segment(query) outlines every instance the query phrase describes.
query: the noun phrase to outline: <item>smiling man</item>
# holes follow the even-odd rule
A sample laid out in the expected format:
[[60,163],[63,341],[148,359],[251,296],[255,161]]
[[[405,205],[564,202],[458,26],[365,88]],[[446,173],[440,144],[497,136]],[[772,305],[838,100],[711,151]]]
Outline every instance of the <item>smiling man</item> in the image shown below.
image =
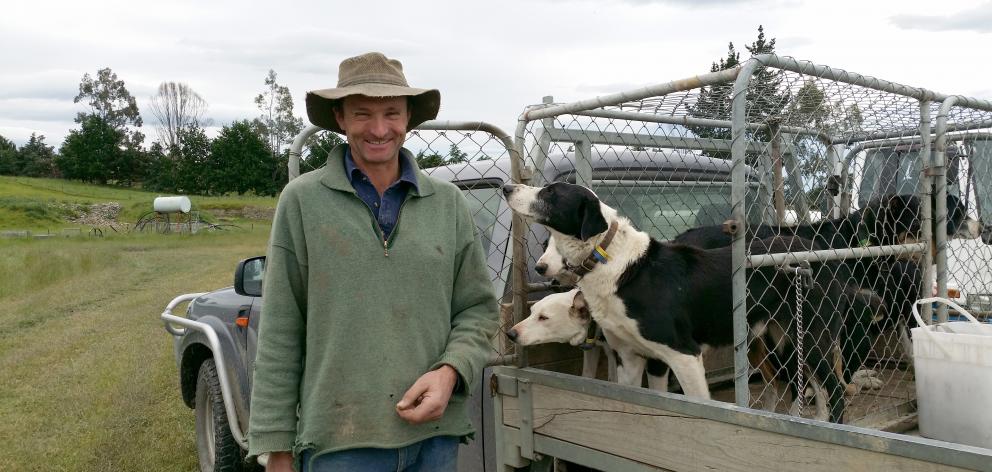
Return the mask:
[[312,123],[347,136],[347,143],[331,150],[325,166],[291,181],[280,197],[270,237],[254,375],[248,440],[250,456],[270,452],[269,471],[299,470],[310,471],[455,471],[458,444],[473,433],[464,399],[482,371],[490,351],[489,340],[497,326],[497,307],[483,257],[481,242],[464,196],[453,184],[431,178],[419,170],[411,152],[402,147],[408,130],[438,115],[440,92],[408,87],[400,62],[376,52],[343,60],[339,70],[338,87],[307,93],[307,112]]

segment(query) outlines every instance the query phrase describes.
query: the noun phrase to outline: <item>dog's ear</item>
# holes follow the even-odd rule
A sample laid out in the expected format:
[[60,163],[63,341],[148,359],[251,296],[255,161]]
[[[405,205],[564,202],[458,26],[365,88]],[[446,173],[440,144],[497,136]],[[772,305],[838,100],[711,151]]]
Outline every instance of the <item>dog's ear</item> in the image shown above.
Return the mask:
[[572,306],[570,313],[580,319],[585,320],[589,319],[591,315],[583,293],[582,291],[577,291],[573,299]]
[[596,199],[590,199],[583,203],[581,211],[582,215],[579,238],[584,241],[607,230],[608,226],[601,210],[599,201]]

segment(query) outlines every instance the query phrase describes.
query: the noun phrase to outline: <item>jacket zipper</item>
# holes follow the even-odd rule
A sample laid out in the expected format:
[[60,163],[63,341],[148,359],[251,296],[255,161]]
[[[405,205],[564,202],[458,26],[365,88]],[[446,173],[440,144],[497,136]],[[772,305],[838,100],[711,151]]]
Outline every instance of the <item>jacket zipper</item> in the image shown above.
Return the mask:
[[389,244],[396,232],[402,215],[402,210],[409,198],[408,195],[401,203],[397,216],[397,220],[389,237],[384,237],[384,232],[378,222],[373,211],[367,204],[365,205],[373,221],[377,234],[376,233],[377,239],[382,240],[383,244],[384,257],[389,257]]
[[388,248],[389,244],[397,232],[402,215],[402,210],[406,203],[410,198],[408,194],[401,203],[399,209],[397,213],[397,219],[393,227],[393,229],[389,237],[384,239],[384,253],[385,257],[389,257]]

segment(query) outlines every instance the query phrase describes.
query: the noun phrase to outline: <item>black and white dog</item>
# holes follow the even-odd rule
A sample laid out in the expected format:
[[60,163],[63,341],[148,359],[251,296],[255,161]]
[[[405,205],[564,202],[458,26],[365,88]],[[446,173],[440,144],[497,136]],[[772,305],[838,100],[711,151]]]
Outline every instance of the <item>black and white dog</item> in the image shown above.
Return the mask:
[[[763,224],[748,229],[747,240],[768,238],[773,236],[794,235],[814,242],[817,249],[842,249],[870,245],[874,246],[912,243],[922,241],[922,210],[920,200],[916,195],[884,195],[873,198],[865,207],[841,218],[823,220],[815,223],[781,227]],[[910,308],[918,297],[923,275],[916,258],[886,257],[842,260],[834,277],[842,280],[845,284],[876,293],[883,299],[882,309],[876,311],[885,317],[884,324],[895,324],[905,353],[911,352],[912,346],[908,333],[915,323],[912,319]],[[859,312],[845,314],[844,331],[841,341],[845,384],[878,388],[882,383],[874,370],[861,370],[872,342],[868,334],[877,334],[878,327],[873,316],[865,317]],[[943,230],[948,239],[975,239],[983,236],[984,228],[982,223],[968,217],[966,209],[958,197],[948,194],[947,199],[947,222],[942,228],[934,219],[931,235]],[[710,225],[690,229],[676,236],[673,242],[709,249],[727,246],[732,242],[731,235],[725,232],[721,225]],[[930,204],[936,205],[935,195]]]
[[[547,227],[553,236],[553,245],[567,265],[586,268],[578,283],[590,312],[623,362],[617,380],[626,385],[639,385],[646,359],[659,359],[670,366],[687,396],[710,398],[701,355],[709,346],[730,345],[733,341],[731,248],[708,250],[656,241],[602,202],[587,188],[565,183],[555,183],[543,188],[515,185],[504,185],[503,192],[511,209],[523,217]],[[834,315],[832,303],[822,303],[842,299],[842,287],[831,279],[828,271],[815,271],[803,289],[802,303],[797,305],[794,278],[773,268],[761,268],[762,276],[749,278],[748,324],[753,336],[774,335],[777,344],[800,341],[805,345],[803,372],[811,374],[826,391],[829,402],[829,420],[841,423],[844,409],[843,392],[830,360],[841,320]],[[811,243],[797,237],[764,239],[751,253],[793,252],[811,249]],[[798,330],[795,314],[800,310],[806,313],[806,325]]]

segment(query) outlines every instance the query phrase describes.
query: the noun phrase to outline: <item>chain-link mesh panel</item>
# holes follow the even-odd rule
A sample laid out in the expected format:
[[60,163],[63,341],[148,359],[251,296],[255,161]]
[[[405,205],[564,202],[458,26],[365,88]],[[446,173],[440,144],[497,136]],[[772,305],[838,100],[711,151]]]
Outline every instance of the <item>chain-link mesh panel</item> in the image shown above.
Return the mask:
[[[912,302],[931,293],[934,281],[927,279],[928,245],[918,243],[926,232],[925,205],[938,217],[925,184],[933,137],[921,139],[921,107],[918,99],[873,88],[874,79],[842,80],[762,67],[751,78],[745,101],[745,246],[748,260],[757,267],[746,270],[750,369],[750,406],[810,417],[836,420],[842,410],[844,422],[883,428],[913,411],[915,396],[908,331]],[[723,83],[639,100],[544,118],[527,123],[522,144],[524,163],[534,171],[533,186],[563,180],[589,186],[605,202],[650,236],[712,249],[731,245],[731,236],[721,224],[731,218],[731,161],[733,83]],[[955,190],[973,219],[992,212],[992,186],[978,183],[980,173],[992,183],[992,141],[973,132],[970,139],[955,138],[961,168],[954,178],[964,186],[972,174],[971,188]],[[973,306],[992,311],[987,247],[978,239],[954,255],[955,239],[948,257],[952,283],[974,282]],[[704,356],[712,380],[733,377],[732,347],[722,346]],[[953,110],[950,125],[975,129],[974,123],[991,119],[986,112]],[[547,231],[532,226],[527,234],[529,268],[541,254]],[[784,250],[797,255],[789,262],[762,266],[762,254]],[[940,102],[927,104],[931,122],[938,116]],[[733,401],[733,391],[714,391],[714,398]]]
[[[748,215],[763,224],[750,226],[748,239],[800,236],[832,261],[809,261],[810,273],[792,272],[792,266],[755,269],[748,274],[749,300],[766,298],[779,305],[766,332],[752,332],[749,348],[753,364],[764,374],[760,388],[752,387],[752,406],[832,420],[829,410],[841,398],[845,422],[870,426],[883,426],[910,412],[915,397],[907,331],[911,303],[917,299],[924,284],[920,253],[878,257],[854,254],[850,249],[894,245],[917,241],[921,234],[920,176],[924,167],[919,136],[921,117],[919,100],[869,87],[765,67],[752,76],[747,93],[746,122],[766,126],[746,131],[747,140],[760,148],[746,154],[745,162],[756,169],[762,184],[749,192]],[[755,313],[770,310],[758,304],[749,307],[749,324],[754,325]],[[770,274],[793,282],[788,285],[757,280]],[[750,292],[759,287],[780,291],[770,297]],[[749,240],[749,255],[759,254]],[[940,104],[931,104],[933,116]],[[761,349],[760,343],[775,348]]]
[[[990,236],[985,226],[992,222],[992,112],[976,110],[971,108],[956,106],[950,108],[947,118],[948,127],[953,130],[947,134],[946,173],[946,189],[949,204],[955,201],[959,204],[948,208],[948,224],[960,231],[975,220],[983,234],[980,239],[948,239],[946,254],[946,273],[949,298],[953,299],[983,321],[992,318],[992,247],[983,243]],[[951,318],[956,317],[952,309]]]
[[[501,185],[510,181],[509,151],[500,140],[488,132],[444,130],[440,131],[414,130],[407,134],[404,146],[414,154],[418,165],[428,175],[456,184],[466,196],[481,239],[491,280],[496,294],[501,297],[508,292],[510,268],[510,226],[511,214],[501,196]],[[325,165],[328,153],[334,146],[343,142],[343,137],[329,131],[319,131],[307,139],[300,156],[300,174],[306,173]],[[492,341],[493,351],[496,362],[502,363],[502,356],[513,352],[503,334],[512,320],[507,316],[502,316],[500,329]]]

